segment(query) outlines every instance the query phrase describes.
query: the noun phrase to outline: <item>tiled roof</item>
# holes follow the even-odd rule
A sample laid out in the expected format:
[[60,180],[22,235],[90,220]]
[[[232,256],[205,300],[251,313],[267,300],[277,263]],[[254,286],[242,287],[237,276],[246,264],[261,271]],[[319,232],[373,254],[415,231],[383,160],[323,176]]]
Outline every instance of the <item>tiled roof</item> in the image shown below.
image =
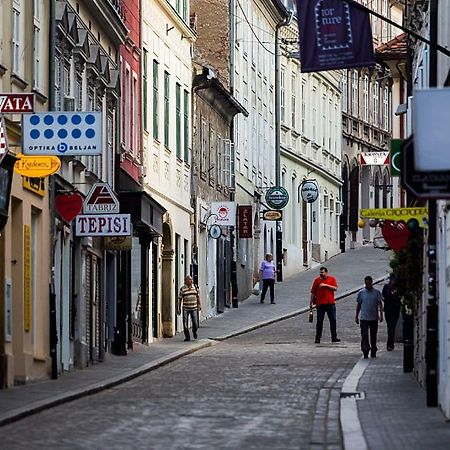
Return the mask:
[[377,60],[406,59],[407,47],[407,38],[406,33],[403,33],[391,40],[377,47],[375,51]]

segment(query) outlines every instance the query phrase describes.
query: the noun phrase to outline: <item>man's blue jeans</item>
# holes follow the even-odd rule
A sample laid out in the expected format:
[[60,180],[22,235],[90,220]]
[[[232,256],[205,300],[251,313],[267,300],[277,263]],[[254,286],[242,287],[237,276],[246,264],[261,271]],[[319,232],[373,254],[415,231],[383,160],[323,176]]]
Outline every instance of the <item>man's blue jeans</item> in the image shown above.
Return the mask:
[[336,327],[336,308],[335,304],[323,304],[321,305],[317,305],[316,309],[317,311],[316,335],[316,339],[320,340],[322,335],[323,325],[325,314],[326,313],[328,317],[330,323],[330,327],[331,337],[333,341],[337,338]]
[[194,338],[198,337],[197,336],[198,324],[198,312],[197,308],[193,309],[189,309],[183,308],[183,324],[184,332],[186,339],[190,339],[189,326],[189,316],[191,317],[192,325],[192,330]]

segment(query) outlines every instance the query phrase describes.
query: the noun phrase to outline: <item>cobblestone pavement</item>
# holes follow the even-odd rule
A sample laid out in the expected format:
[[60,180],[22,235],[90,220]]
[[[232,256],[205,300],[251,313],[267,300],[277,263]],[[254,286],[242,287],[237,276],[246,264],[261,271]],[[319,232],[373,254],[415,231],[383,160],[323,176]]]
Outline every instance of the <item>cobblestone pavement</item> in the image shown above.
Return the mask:
[[117,449],[141,447],[155,449],[297,449],[319,448],[342,449],[339,416],[340,388],[347,374],[359,358],[357,327],[352,321],[354,309],[353,302],[349,300],[338,305],[338,318],[341,343],[331,344],[327,321],[321,345],[314,344],[314,324],[308,323],[306,314],[270,325],[214,345],[127,383],[89,397],[57,407],[1,428],[3,449],[32,448],[106,448]]

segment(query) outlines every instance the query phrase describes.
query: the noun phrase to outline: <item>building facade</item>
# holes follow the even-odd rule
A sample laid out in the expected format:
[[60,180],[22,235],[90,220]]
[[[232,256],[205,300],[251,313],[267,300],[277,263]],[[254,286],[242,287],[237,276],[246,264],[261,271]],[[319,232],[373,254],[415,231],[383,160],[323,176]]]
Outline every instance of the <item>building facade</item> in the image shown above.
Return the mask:
[[[51,274],[49,229],[50,225],[48,179],[32,179],[20,176],[16,173],[13,178],[8,222],[0,234],[0,388],[9,387],[48,377],[50,373],[48,288]],[[49,4],[44,1],[7,0],[0,2],[0,93],[35,93],[35,111],[40,112],[48,110],[49,85],[48,80],[49,48]],[[21,142],[21,114],[4,115],[10,152],[16,155],[22,153]]]

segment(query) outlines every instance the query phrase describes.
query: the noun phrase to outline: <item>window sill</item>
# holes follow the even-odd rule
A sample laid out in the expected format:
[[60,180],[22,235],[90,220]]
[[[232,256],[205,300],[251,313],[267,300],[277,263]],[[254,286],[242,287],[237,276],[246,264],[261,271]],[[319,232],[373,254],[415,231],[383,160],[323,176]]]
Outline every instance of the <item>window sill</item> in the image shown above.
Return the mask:
[[17,74],[13,72],[12,74],[11,72],[11,83],[16,86],[22,89],[26,89],[28,87],[28,83],[22,78]]
[[47,103],[48,99],[48,97],[42,93],[39,89],[39,88],[36,87],[32,89],[32,91],[36,96],[37,101],[39,101],[39,103],[43,104]]

